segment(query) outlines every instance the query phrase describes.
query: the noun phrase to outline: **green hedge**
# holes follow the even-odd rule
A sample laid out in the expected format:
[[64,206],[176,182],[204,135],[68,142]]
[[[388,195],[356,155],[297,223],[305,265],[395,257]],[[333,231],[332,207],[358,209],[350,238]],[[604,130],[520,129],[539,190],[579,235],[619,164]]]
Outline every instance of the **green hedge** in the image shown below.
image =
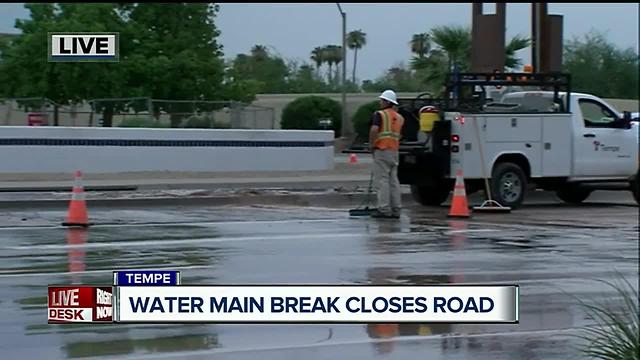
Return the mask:
[[355,131],[358,136],[358,142],[363,143],[368,142],[368,137],[370,126],[370,121],[373,113],[380,109],[379,101],[375,100],[365,104],[359,107],[352,119]]
[[297,99],[289,103],[283,110],[281,121],[281,129],[293,129],[310,130],[319,129],[319,119],[328,118],[332,120],[332,129],[335,133],[335,137],[340,137],[341,133],[341,107],[340,103],[327,97],[317,96],[306,96]]

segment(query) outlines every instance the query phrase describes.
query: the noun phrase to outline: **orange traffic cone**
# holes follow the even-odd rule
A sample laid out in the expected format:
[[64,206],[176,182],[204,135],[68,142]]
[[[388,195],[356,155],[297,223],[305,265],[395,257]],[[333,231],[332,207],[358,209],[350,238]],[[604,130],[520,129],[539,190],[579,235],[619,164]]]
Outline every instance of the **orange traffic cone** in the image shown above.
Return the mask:
[[358,162],[357,157],[355,153],[351,153],[349,158],[349,162],[352,164],[356,164]]
[[449,217],[454,217],[467,218],[470,216],[463,177],[462,170],[457,170],[456,175],[456,180],[453,193],[453,197],[450,209]]
[[82,184],[82,175],[80,171],[75,171],[75,183],[72,192],[72,198],[69,206],[67,220],[61,224],[64,226],[72,226],[87,227],[90,225],[88,221],[88,215],[85,200],[84,190]]

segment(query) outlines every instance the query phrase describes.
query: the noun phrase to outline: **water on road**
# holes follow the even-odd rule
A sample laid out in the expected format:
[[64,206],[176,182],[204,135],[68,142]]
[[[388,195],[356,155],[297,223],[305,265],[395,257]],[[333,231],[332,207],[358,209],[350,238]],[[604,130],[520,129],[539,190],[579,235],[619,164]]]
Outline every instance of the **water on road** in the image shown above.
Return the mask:
[[[638,207],[625,204],[585,206],[532,206],[507,214],[478,214],[467,220],[447,220],[446,209],[407,208],[399,221],[348,218],[345,209],[265,206],[247,207],[198,207],[130,209],[109,208],[91,209],[90,215],[97,224],[86,231],[72,231],[58,226],[66,211],[27,209],[0,216],[0,274],[1,304],[0,351],[5,359],[111,358],[138,359],[398,359],[417,358],[440,359],[578,359],[576,330],[591,323],[577,301],[599,299],[619,300],[610,288],[594,280],[613,280],[618,272],[635,284],[638,280]],[[401,324],[397,325],[103,325],[47,325],[46,320],[46,286],[50,284],[111,284],[113,269],[181,269],[183,284],[258,284],[293,283],[352,284],[417,284],[462,283],[520,285],[520,324],[510,325]]]

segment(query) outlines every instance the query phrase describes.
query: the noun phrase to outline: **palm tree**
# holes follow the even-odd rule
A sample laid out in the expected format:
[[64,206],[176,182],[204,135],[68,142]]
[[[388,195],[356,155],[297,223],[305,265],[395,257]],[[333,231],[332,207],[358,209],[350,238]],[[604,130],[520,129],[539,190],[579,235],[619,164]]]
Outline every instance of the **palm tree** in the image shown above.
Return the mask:
[[343,57],[342,46],[333,45],[335,46],[332,49],[333,58],[336,65],[335,78],[335,83],[338,83],[340,78],[341,73],[339,67],[340,63],[344,60]]
[[518,51],[528,47],[531,42],[529,38],[523,37],[519,35],[516,35],[509,41],[505,48],[505,68],[514,69],[520,66],[522,61],[515,55]]
[[423,59],[430,52],[431,48],[431,41],[429,33],[420,33],[418,34],[414,34],[410,43],[411,51],[419,57],[417,58]]
[[319,77],[320,73],[320,69],[322,65],[322,64],[326,62],[325,52],[324,52],[322,47],[316,47],[312,50],[310,59],[316,64],[317,74]]
[[[457,65],[460,71],[465,71],[468,67],[470,62],[471,44],[471,32],[468,27],[454,26],[440,26],[431,30],[430,39],[436,45],[436,49],[430,49],[425,56],[421,57],[419,52],[415,51],[413,45],[416,44],[416,50],[420,48],[420,34],[415,34],[411,42],[412,46],[412,51],[418,55],[412,59],[411,66],[422,79],[424,83],[433,86],[438,86],[434,89],[435,93],[440,91],[439,87],[443,82],[447,73],[452,71],[453,65]],[[516,56],[516,52],[525,48],[530,45],[530,39],[517,35],[509,41],[505,47],[505,67],[512,69],[518,67],[522,60]]]
[[448,61],[448,69],[452,69],[453,64],[465,67],[469,60],[471,41],[471,32],[468,27],[458,26],[440,26],[431,30],[431,37],[434,43],[436,44],[446,53]]
[[358,50],[366,45],[366,34],[361,30],[356,30],[348,33],[347,38],[347,44],[348,48],[354,50],[354,59],[352,77],[352,81],[355,85],[356,72],[357,60],[357,56]]
[[[325,59],[329,66],[328,81],[329,84],[333,83],[335,75],[332,70],[334,64],[339,64],[342,60],[342,47],[335,45],[327,45],[323,48]],[[337,68],[335,73],[337,76]]]
[[257,60],[263,60],[267,58],[268,56],[268,51],[266,46],[262,45],[256,45],[251,49],[251,53],[253,57]]
[[332,48],[331,50],[332,45],[325,45],[322,49],[322,56],[327,64],[329,68],[328,70],[327,79],[328,84],[331,84],[332,74],[332,70],[334,62],[334,60],[332,54]]

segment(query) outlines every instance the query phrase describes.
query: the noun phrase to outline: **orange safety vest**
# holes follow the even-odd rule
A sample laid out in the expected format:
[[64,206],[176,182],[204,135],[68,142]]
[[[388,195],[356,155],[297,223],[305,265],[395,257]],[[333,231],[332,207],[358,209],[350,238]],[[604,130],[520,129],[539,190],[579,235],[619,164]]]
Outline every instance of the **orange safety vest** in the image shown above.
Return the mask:
[[382,119],[381,128],[376,139],[374,144],[375,148],[383,150],[388,149],[395,150],[399,150],[399,142],[401,135],[401,130],[404,122],[404,118],[399,113],[389,107],[388,109],[378,111]]

